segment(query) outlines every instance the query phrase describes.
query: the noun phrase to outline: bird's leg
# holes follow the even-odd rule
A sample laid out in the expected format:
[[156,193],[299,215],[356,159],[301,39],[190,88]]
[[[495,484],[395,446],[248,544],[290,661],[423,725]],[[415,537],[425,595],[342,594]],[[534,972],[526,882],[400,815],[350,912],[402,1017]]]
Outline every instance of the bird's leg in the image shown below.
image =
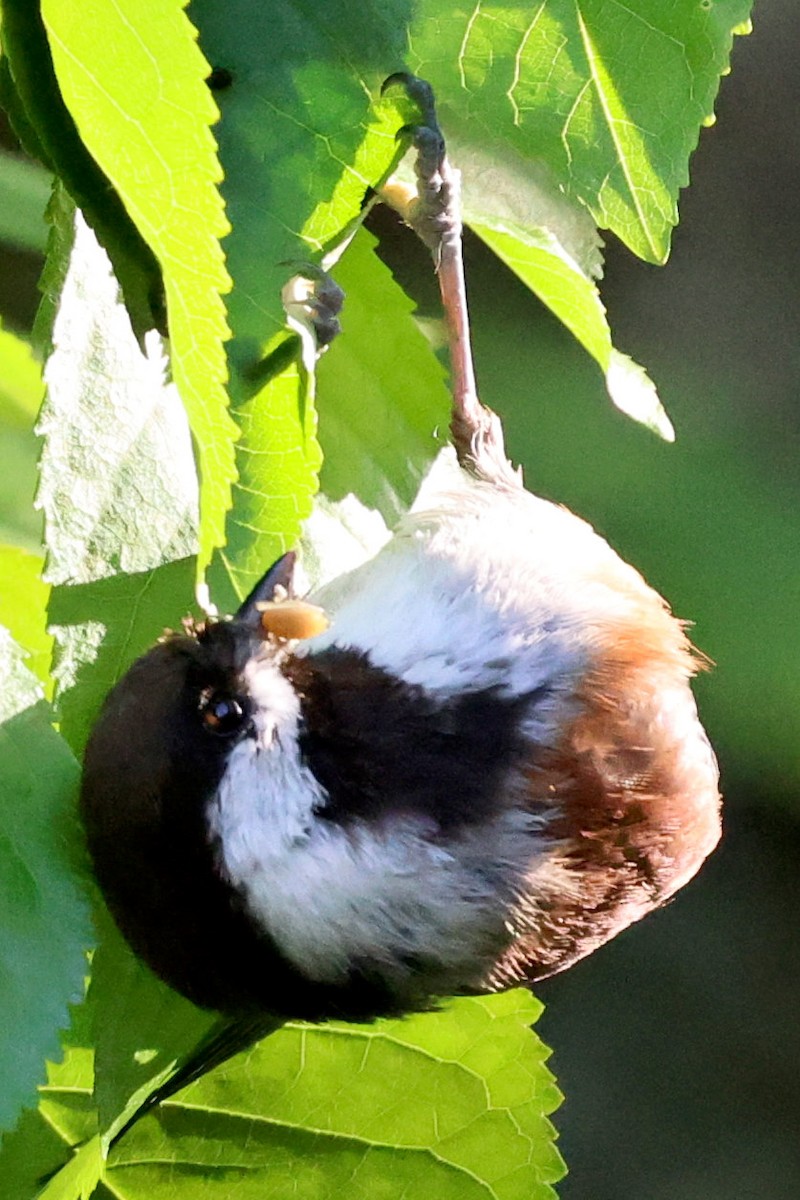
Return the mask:
[[390,179],[381,191],[382,197],[395,208],[431,251],[438,277],[447,330],[451,365],[452,412],[451,431],[460,465],[479,477],[514,487],[521,485],[521,474],[510,465],[505,453],[502,426],[499,417],[481,403],[477,390],[472,353],[463,263],[460,191],[460,173],[449,163],[444,138],[437,119],[433,91],[428,83],[410,74],[400,73],[386,79],[382,90],[401,84],[420,110],[421,122],[403,127],[398,136],[407,136],[416,151],[416,189]]

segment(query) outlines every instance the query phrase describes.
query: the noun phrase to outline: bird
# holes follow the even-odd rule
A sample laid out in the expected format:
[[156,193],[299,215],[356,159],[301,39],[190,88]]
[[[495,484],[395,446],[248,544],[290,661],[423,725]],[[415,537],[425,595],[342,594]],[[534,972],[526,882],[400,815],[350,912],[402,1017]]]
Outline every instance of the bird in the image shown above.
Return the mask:
[[430,89],[410,76],[395,77],[420,101],[421,123],[403,131],[417,151],[418,192],[403,214],[434,252],[453,348],[453,445],[449,460],[373,558],[309,595],[298,595],[296,552],[280,555],[232,617],[208,617],[167,635],[135,662],[109,694],[87,743],[82,775],[81,810],[94,872],[113,916],[135,953],[180,994],[251,1031],[263,1020],[366,1021],[434,1008],[444,996],[485,994],[532,983],[567,968],[665,902],[695,874],[721,836],[717,761],[698,717],[690,681],[704,663],[664,600],[582,518],[528,491],[505,455],[500,418],[481,404],[474,387],[464,297],[457,173],[448,161]]

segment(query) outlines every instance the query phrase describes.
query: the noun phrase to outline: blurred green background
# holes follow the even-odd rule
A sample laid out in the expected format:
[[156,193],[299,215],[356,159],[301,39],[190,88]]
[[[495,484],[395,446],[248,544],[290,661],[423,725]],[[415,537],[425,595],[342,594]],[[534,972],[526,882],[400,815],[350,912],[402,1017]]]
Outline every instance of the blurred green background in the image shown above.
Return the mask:
[[[694,640],[717,664],[698,684],[702,711],[721,763],[728,812],[723,845],[699,878],[669,907],[538,992],[549,1006],[540,1028],[555,1051],[553,1065],[567,1098],[557,1120],[570,1174],[559,1190],[564,1200],[795,1200],[800,1194],[800,684],[800,445],[800,147],[798,143],[800,12],[795,0],[763,0],[756,8],[754,34],[735,45],[733,77],[723,83],[716,128],[703,133],[667,269],[649,268],[611,241],[603,290],[617,345],[650,369],[678,433],[677,445],[666,446],[612,410],[596,367],[539,304],[473,239],[467,248],[478,374],[485,401],[504,416],[512,456],[525,464],[528,487],[567,504],[587,518],[669,598],[675,612],[694,621]],[[45,230],[37,218],[47,194],[47,179],[6,156],[0,162],[0,214],[24,209],[25,229],[0,249],[0,312],[5,327],[26,333],[32,324]],[[36,450],[30,409],[0,388],[0,539],[35,549],[41,523],[32,508]],[[376,222],[387,258],[425,308],[434,298],[427,260],[383,217]]]

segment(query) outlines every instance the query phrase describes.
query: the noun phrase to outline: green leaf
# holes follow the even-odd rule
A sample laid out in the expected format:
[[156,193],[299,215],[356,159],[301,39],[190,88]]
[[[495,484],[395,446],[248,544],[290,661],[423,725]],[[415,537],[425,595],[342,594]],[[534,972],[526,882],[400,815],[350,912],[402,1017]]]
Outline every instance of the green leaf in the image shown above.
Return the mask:
[[[561,274],[557,298],[539,276],[539,289],[575,332],[579,326],[605,374],[616,404],[668,437],[671,430],[650,382],[615,353],[592,280],[600,267],[596,237],[580,211],[580,201],[644,256],[664,260],[679,187],[686,182],[688,160],[727,63],[733,30],[750,9],[747,0],[725,0],[706,9],[689,0],[653,14],[651,0],[635,0],[628,6],[558,0],[527,11],[488,6],[455,12],[440,0],[425,0],[408,24],[408,50],[398,35],[408,15],[400,9],[367,14],[342,0],[322,12],[286,0],[258,13],[244,0],[232,10],[199,0],[193,11],[209,61],[230,72],[230,86],[217,94],[224,115],[219,134],[227,202],[234,229],[227,245],[234,290],[229,302],[234,394],[282,323],[279,294],[288,261],[324,250],[352,218],[360,189],[379,178],[389,159],[389,128],[366,128],[368,95],[399,59],[434,83],[451,145],[478,182],[466,190],[481,197],[482,222],[496,230],[512,193],[523,216],[518,229],[503,226],[517,261],[540,249],[543,226],[558,239],[548,270]],[[257,484],[256,493],[300,497],[294,520],[285,502],[269,514],[250,498],[251,484],[245,484],[242,520],[235,514],[229,529],[228,569],[252,579],[252,563],[265,558],[255,548],[269,526],[273,554],[292,542],[314,483],[314,451],[306,464],[287,453],[272,454],[261,445],[272,486]],[[260,409],[251,397],[235,401],[247,437],[254,411],[276,413],[285,429],[298,418],[291,380],[283,378]],[[240,471],[252,469],[246,446],[239,448]],[[250,37],[238,36],[245,23]]]
[[50,587],[42,581],[43,560],[41,556],[29,553],[17,547],[0,545],[0,577],[3,583],[0,593],[0,624],[4,625],[27,654],[26,664],[46,690],[52,687],[50,668],[54,640],[47,630],[47,609]]
[[362,229],[356,237],[337,270],[337,279],[347,296],[342,315],[343,332],[320,362],[318,390],[320,414],[320,439],[325,455],[321,478],[322,489],[329,499],[339,500],[353,491],[365,505],[378,510],[388,524],[393,525],[414,499],[423,475],[442,443],[434,437],[437,430],[444,436],[450,416],[450,398],[443,370],[413,318],[413,306],[374,252],[375,239]]
[[[45,1181],[64,1166],[69,1157],[70,1145],[45,1117],[39,1108],[24,1111],[15,1129],[4,1136],[0,1153],[0,1192],[6,1200],[35,1200]],[[63,1196],[63,1200],[73,1200],[74,1190]]]
[[[752,0],[720,0],[707,4],[686,0],[665,4],[651,0],[554,0],[512,7],[494,2],[454,9],[442,0],[424,0],[416,9],[410,32],[409,68],[429,80],[437,91],[444,128],[465,144],[493,144],[496,164],[501,168],[505,151],[547,164],[559,185],[589,208],[600,226],[613,230],[636,253],[652,262],[664,262],[668,253],[671,228],[677,221],[677,192],[688,183],[688,161],[713,106],[721,75],[727,70],[733,36],[749,15]],[[541,223],[532,210],[532,225]]]
[[[542,1007],[528,993],[519,991],[483,999],[458,1000],[440,1012],[366,1025],[287,1026],[192,1085],[133,1126],[113,1148],[99,1178],[119,1200],[169,1193],[193,1198],[200,1183],[211,1199],[235,1195],[282,1198],[285,1194],[392,1198],[418,1194],[503,1200],[547,1200],[564,1171],[548,1117],[562,1100],[545,1063],[550,1053],[530,1030]],[[57,1140],[33,1122],[24,1122],[0,1161],[0,1185],[26,1172],[26,1155],[51,1171],[65,1162],[65,1151],[92,1136],[97,1128],[87,1089],[91,1087],[91,1059],[85,1047],[88,1019],[99,1033],[97,1084],[104,1126],[121,1101],[172,1053],[182,1052],[210,1019],[155,981],[130,955],[116,935],[105,928],[88,1003],[77,1011],[65,1064],[51,1071],[40,1108]],[[76,1174],[91,1177],[98,1168],[94,1149],[79,1168],[70,1159],[51,1182],[50,1200],[73,1200]]]
[[45,370],[48,392],[39,427],[44,438],[39,497],[46,520],[47,578],[54,583],[49,611],[57,646],[55,671],[62,733],[78,752],[103,697],[123,669],[161,634],[166,622],[178,623],[191,604],[196,517],[196,478],[188,425],[174,385],[164,382],[165,366],[156,334],[149,335],[145,354],[134,336],[107,259],[89,228],[60,202],[53,207],[54,238],[46,274],[53,292],[64,277],[52,333],[53,350]]
[[71,256],[52,333],[53,350],[44,372],[48,391],[37,430],[45,439],[38,501],[45,513],[47,530],[47,576],[53,583],[86,583],[119,573],[136,573],[193,553],[195,546],[197,487],[189,432],[177,392],[166,380],[166,362],[156,334],[148,335],[144,354],[134,336],[106,255],[78,213]]
[[0,1031],[0,1060],[3,1082],[0,1092],[0,1129],[9,1129],[22,1106],[34,1102],[36,1084],[44,1079],[44,1059],[60,1057],[58,1031],[68,1024],[67,1004],[81,999],[86,968],[85,951],[92,941],[87,903],[75,878],[75,866],[80,860],[81,840],[74,814],[74,796],[78,772],[76,761],[50,723],[50,714],[37,683],[24,666],[24,656],[5,629],[0,629],[0,672],[4,681],[0,702],[0,1007],[5,1015]]
[[[343,331],[319,362],[317,383],[321,417],[320,440],[325,451],[321,481],[326,498],[337,501],[352,493],[392,525],[412,502],[422,476],[440,446],[434,432],[447,426],[450,402],[443,371],[412,316],[412,305],[374,252],[375,239],[362,228],[337,267],[336,276],[347,296],[342,316]],[[234,587],[234,598],[242,598],[272,560],[297,541],[281,535],[310,516],[313,496],[304,468],[314,461],[315,419],[311,396],[300,397],[305,377],[297,349],[272,380],[236,412],[245,433],[239,446],[240,480],[234,490],[236,501],[229,522],[229,542],[220,556]],[[291,491],[277,492],[277,480],[291,482]],[[220,580],[214,594],[218,602],[224,585]]]
[[88,1200],[95,1190],[102,1174],[103,1160],[99,1135],[95,1135],[90,1140],[79,1147],[70,1161],[38,1194],[37,1200]]
[[550,1185],[564,1173],[547,1116],[561,1101],[544,1061],[548,1053],[529,1028],[541,1008],[526,992],[455,1002],[444,1012],[361,1026],[334,1024],[317,1027],[292,1024],[195,1084],[132,1128],[111,1153],[106,1179],[115,1194],[128,1200],[152,1196],[168,1185],[173,1196],[193,1196],[199,1174],[209,1200],[230,1195],[232,1187],[240,1197],[333,1196],[390,1200],[410,1195],[507,1200],[544,1200],[555,1195]]
[[605,376],[607,389],[616,406],[670,442],[674,440],[674,430],[660,402],[655,388],[643,368],[613,348],[605,311],[595,284],[576,264],[547,230],[524,230],[508,223],[491,226],[472,219],[471,227],[561,320],[598,363]]
[[56,586],[52,589],[48,614],[56,645],[55,685],[61,732],[76,754],[80,754],[103,701],[112,686],[136,658],[147,650],[167,627],[179,628],[190,607],[195,574],[194,559],[186,558],[150,571],[126,574],[86,584]]
[[233,445],[236,430],[227,412],[224,341],[228,334],[221,294],[230,286],[219,241],[228,229],[217,185],[222,177],[210,128],[218,114],[205,81],[209,69],[196,44],[194,30],[183,12],[182,0],[167,0],[155,6],[147,0],[91,0],[44,0],[42,10],[61,92],[84,142],[122,199],[137,228],[155,254],[163,274],[169,324],[172,373],[186,408],[197,448],[202,485],[198,568],[201,575],[214,547],[221,544],[235,471]]
[[46,243],[46,230],[44,215],[50,192],[51,178],[42,168],[8,152],[0,152],[0,239],[20,249],[31,251],[43,251]]
[[[59,90],[39,5],[25,0],[3,0],[3,64],[0,70],[0,94],[14,124],[15,131],[29,153],[40,158],[58,176],[81,209],[114,262],[137,333],[142,334],[154,324],[154,311],[159,311],[161,287],[158,266],[152,252],[133,225],[121,201],[81,139]],[[108,45],[100,47],[100,58],[105,57]]]
[[41,544],[41,519],[32,507],[36,482],[37,440],[33,433],[33,425],[44,391],[40,368],[34,360],[26,342],[0,326],[0,458],[4,464],[0,484],[0,540],[6,540],[35,551]]
[[[229,349],[233,414],[243,434],[236,453],[240,480],[221,561],[228,580],[216,576],[215,595],[226,604],[243,592],[269,559],[297,541],[302,521],[310,514],[320,462],[312,391],[295,361],[286,361],[282,289],[294,269],[288,264],[319,259],[356,221],[368,186],[378,184],[401,155],[393,135],[403,122],[396,98],[372,107],[384,76],[400,62],[403,48],[402,7],[397,0],[372,10],[340,0],[316,11],[291,2],[256,5],[247,0],[231,0],[225,5],[199,0],[191,8],[210,64],[230,72],[231,86],[215,93],[223,115],[218,134],[225,179],[222,187],[233,229],[225,245],[233,286],[227,306],[233,339]],[[261,370],[266,356],[278,351],[280,370]]]
[[223,7],[211,0],[197,0],[191,7],[205,53],[212,65],[230,71],[232,85],[215,93],[223,116],[217,133],[225,176],[223,188],[232,229],[225,248],[234,288],[227,303],[234,341],[229,351],[233,368],[246,374],[261,359],[274,336],[285,327],[280,291],[292,270],[286,263],[320,255],[342,232],[358,213],[366,188],[379,180],[397,156],[394,134],[400,123],[394,101],[374,110],[370,105],[384,77],[401,62],[404,49],[403,6],[398,0],[370,8],[338,0],[318,10],[289,0],[263,5],[246,0],[230,0]]
[[301,363],[298,337],[279,337],[274,353],[276,370],[269,382],[249,396],[237,396],[232,411],[243,436],[237,447],[238,480],[233,489],[234,504],[227,523],[226,543],[217,560],[225,567],[226,580],[215,570],[210,577],[216,603],[228,609],[237,606],[269,564],[294,543],[302,522],[310,515],[321,459],[316,430],[313,371],[309,372]]
[[31,429],[43,397],[44,387],[39,364],[35,361],[28,342],[0,326],[0,422],[24,430]]
[[42,164],[48,172],[52,172],[52,163],[27,115],[12,75],[7,50],[0,54],[0,105],[5,113],[13,132],[25,153],[32,159]]
[[95,1099],[102,1133],[135,1113],[144,1098],[153,1090],[154,1082],[167,1076],[176,1062],[185,1058],[216,1020],[216,1016],[193,1005],[157,979],[133,954],[116,929],[107,913],[103,912],[99,919],[100,941],[93,958],[88,1004],[96,1053]]
[[4,1137],[0,1157],[0,1192],[5,1200],[39,1200],[41,1189],[52,1178],[50,1200],[76,1200],[81,1194],[80,1188],[97,1179],[102,1166],[98,1142],[94,1141],[92,1150],[83,1152],[79,1166],[72,1166],[73,1155],[97,1135],[97,1118],[92,1099],[93,1073],[93,1054],[89,1044],[89,1010],[85,1002],[72,1008],[72,1022],[63,1037],[64,1052],[61,1061],[47,1063],[47,1082],[40,1087],[39,1108],[24,1111],[16,1128]]

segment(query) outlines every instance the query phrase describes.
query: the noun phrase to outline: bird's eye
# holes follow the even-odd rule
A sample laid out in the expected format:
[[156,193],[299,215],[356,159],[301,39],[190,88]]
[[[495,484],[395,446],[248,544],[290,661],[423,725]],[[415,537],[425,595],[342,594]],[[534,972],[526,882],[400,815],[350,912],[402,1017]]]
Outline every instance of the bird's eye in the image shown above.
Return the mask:
[[202,695],[199,708],[202,721],[206,731],[221,737],[229,737],[241,732],[248,721],[249,717],[245,704],[238,698],[222,692],[209,691]]

